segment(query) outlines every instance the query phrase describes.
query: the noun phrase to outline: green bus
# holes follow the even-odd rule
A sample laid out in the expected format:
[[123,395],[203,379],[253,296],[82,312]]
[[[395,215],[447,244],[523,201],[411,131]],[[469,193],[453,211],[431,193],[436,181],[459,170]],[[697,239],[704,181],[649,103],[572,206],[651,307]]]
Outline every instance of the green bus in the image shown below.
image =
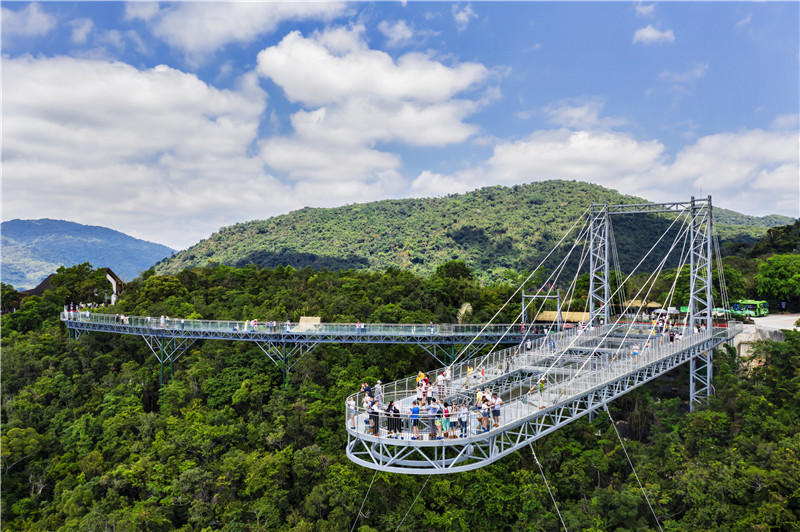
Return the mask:
[[739,300],[731,303],[731,313],[733,316],[744,317],[757,317],[766,316],[769,312],[767,301],[761,300]]

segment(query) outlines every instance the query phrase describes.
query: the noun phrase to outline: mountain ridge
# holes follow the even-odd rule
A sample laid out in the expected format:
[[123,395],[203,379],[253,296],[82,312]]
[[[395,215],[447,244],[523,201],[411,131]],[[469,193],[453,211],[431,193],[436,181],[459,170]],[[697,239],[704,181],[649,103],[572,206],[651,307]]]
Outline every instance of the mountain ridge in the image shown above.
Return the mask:
[[2,222],[0,229],[2,240],[2,282],[20,289],[33,288],[59,267],[88,262],[97,267],[109,267],[125,280],[132,279],[161,259],[172,254],[174,250],[164,245],[135,238],[111,228],[49,218],[32,220],[15,219]]
[[[430,273],[437,265],[453,259],[462,259],[484,279],[498,278],[504,269],[523,269],[532,267],[591,203],[646,203],[650,201],[584,182],[555,180],[512,186],[492,186],[465,193],[433,198],[391,199],[332,208],[303,208],[283,215],[225,226],[207,238],[156,265],[156,273],[168,274],[211,263],[241,266],[252,264],[265,267],[285,266],[336,269],[378,269],[394,267],[418,273]],[[722,240],[753,242],[774,225],[791,223],[792,219],[778,215],[754,217],[715,207],[716,225]],[[614,222],[626,232],[641,230],[641,224],[625,216]]]

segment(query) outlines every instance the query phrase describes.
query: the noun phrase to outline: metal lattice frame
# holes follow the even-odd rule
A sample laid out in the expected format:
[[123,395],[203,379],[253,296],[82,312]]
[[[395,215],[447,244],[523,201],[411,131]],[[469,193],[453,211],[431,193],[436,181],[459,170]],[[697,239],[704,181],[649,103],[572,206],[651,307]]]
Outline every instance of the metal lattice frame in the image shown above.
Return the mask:
[[[711,198],[709,195],[706,200],[696,200],[692,196],[691,203],[690,281],[689,326],[693,329],[698,326],[702,330],[710,330],[713,324],[712,319],[713,300],[712,289],[712,211]],[[692,359],[690,366],[690,409],[694,409],[695,404],[707,403],[712,392],[711,383],[713,375],[712,351],[707,351]]]
[[590,276],[589,299],[589,322],[595,326],[599,325],[602,318],[602,323],[609,323],[609,244],[609,204],[597,205],[593,203],[590,210],[589,272]]
[[585,415],[590,415],[608,403],[633,389],[658,377],[685,363],[690,362],[722,343],[729,341],[729,331],[724,331],[720,334],[704,334],[698,343],[573,397],[556,398],[557,403],[537,411],[526,417],[487,434],[452,440],[421,440],[400,442],[348,429],[348,441],[346,452],[349,459],[360,465],[381,471],[408,474],[443,474],[474,470],[496,461],[513,452]]
[[150,335],[142,335],[142,336],[153,354],[155,355],[160,365],[160,376],[159,385],[163,387],[164,373],[164,364],[168,361],[170,365],[170,377],[172,377],[174,369],[174,362],[194,343],[195,339],[186,338],[166,337],[162,335]]
[[[590,321],[596,326],[601,318],[608,324],[609,292],[609,239],[610,222],[609,215],[675,212],[688,212],[690,216],[690,282],[689,325],[693,332],[697,326],[704,331],[712,326],[713,297],[712,292],[712,240],[713,222],[711,196],[704,199],[691,198],[690,202],[614,205],[590,205],[590,249],[589,262],[590,276],[589,303]],[[690,365],[690,409],[707,401],[712,392],[713,363],[711,352],[704,352],[697,355]]]

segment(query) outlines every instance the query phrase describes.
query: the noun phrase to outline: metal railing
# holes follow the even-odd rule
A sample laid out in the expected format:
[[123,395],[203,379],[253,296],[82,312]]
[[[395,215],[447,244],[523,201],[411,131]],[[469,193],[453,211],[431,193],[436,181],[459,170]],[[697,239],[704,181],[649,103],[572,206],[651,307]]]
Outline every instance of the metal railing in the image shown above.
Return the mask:
[[[418,423],[419,439],[432,438],[447,439],[479,436],[512,425],[546,407],[570,400],[591,390],[608,384],[653,364],[712,339],[729,339],[743,331],[742,323],[731,321],[724,327],[716,327],[669,341],[667,334],[654,336],[650,348],[626,346],[614,351],[594,355],[588,364],[585,359],[560,365],[557,371],[549,371],[558,353],[569,348],[576,338],[601,338],[611,332],[607,326],[588,331],[570,331],[559,333],[560,339],[545,337],[532,342],[530,351],[524,346],[505,349],[455,365],[451,369],[451,380],[441,385],[431,383],[434,397],[457,406],[456,412],[449,411],[450,435],[444,434],[444,418],[431,417],[427,412],[427,399],[423,397]],[[348,430],[383,438],[411,440],[414,435],[410,411],[412,401],[417,400],[415,376],[385,384],[382,390],[384,408],[392,401],[400,412],[394,416],[383,411],[368,412],[363,402],[364,392],[352,394],[345,407]],[[503,400],[497,419],[491,414],[488,421],[488,431],[484,431],[483,413],[475,408],[476,392],[487,386]],[[525,370],[533,376],[546,375],[545,386],[540,388],[536,378],[523,379],[512,387],[492,390],[492,383],[505,376]],[[615,325],[628,331],[633,327],[646,331],[653,331],[652,325]],[[481,362],[483,371],[479,373],[475,370]],[[460,405],[468,405],[466,413],[462,412]],[[445,368],[436,369],[436,376]]]
[[227,332],[271,334],[334,335],[405,336],[416,337],[433,335],[474,337],[481,333],[488,336],[499,336],[516,333],[518,325],[509,324],[498,324],[486,326],[479,324],[388,324],[362,323],[314,323],[266,320],[201,320],[180,318],[139,316],[131,316],[120,314],[103,314],[90,312],[85,311],[65,311],[60,314],[61,321],[96,324],[100,325],[198,332]]

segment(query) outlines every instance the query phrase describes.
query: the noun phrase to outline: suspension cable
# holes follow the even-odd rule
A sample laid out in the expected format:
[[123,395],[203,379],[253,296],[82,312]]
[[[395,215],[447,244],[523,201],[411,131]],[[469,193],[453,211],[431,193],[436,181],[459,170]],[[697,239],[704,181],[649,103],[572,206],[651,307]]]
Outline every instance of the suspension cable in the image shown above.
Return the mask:
[[652,506],[645,490],[639,478],[637,473],[624,445],[623,441],[618,431],[608,408],[607,403],[603,403],[604,408],[609,417],[611,424],[615,431],[634,475],[637,481],[654,518],[658,526],[659,530],[663,532],[660,522]]
[[368,496],[374,481],[377,475],[378,470],[375,470],[375,473],[366,493],[364,498],[362,501],[361,506],[358,511],[358,512],[351,529],[351,532],[355,529],[355,527],[361,515],[361,511],[363,507]]
[[[572,231],[579,222],[589,210],[588,206],[587,209],[581,215],[565,233],[556,245],[550,251],[540,263],[528,276],[508,299],[493,316],[474,337],[469,344],[464,347],[451,363],[451,365],[455,364],[468,350],[472,346],[475,341],[485,330],[509,304],[512,299],[516,297],[527,281],[531,279],[536,272],[541,268],[545,261],[549,258]],[[499,340],[495,345],[499,345]]]
[[[655,248],[667,234],[672,227],[681,217],[677,216],[667,229],[653,245],[629,274],[620,286],[624,286],[625,284],[644,262],[644,261],[655,249]],[[662,259],[656,272],[650,274],[650,279],[657,275],[666,263],[667,258],[674,249],[681,235],[681,231],[679,231],[672,243],[669,253]],[[577,378],[581,371],[585,368],[591,358],[587,356],[587,359],[572,378],[567,382],[560,396],[566,391],[566,387]],[[549,368],[545,371],[544,376],[548,374],[566,352],[565,349],[552,363]],[[577,334],[568,347],[567,345],[567,351],[577,341],[578,337]],[[650,283],[650,288],[647,293],[649,295],[654,283]],[[620,288],[618,287],[612,296],[616,295]],[[614,324],[619,324],[619,316]],[[606,335],[610,334],[611,330],[610,328]],[[641,288],[637,295],[641,292]],[[532,393],[532,390],[527,393]],[[626,309],[630,307],[629,304]]]
[[417,494],[417,495],[406,513],[403,518],[400,522],[395,530],[397,532],[415,504],[418,498],[424,489],[431,477],[429,474],[423,485]]
[[558,516],[565,531],[568,532],[568,530],[561,515],[555,499],[551,490],[548,482],[546,478],[542,467],[535,452],[531,441],[529,444],[530,447],[537,465],[539,467],[541,474],[554,505]]

